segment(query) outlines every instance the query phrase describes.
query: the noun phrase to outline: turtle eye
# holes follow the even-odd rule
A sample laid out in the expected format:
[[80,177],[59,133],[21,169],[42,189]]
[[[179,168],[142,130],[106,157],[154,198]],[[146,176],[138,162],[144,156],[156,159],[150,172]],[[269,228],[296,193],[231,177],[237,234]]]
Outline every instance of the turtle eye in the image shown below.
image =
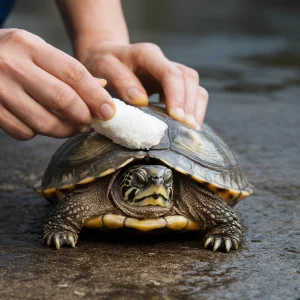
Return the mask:
[[146,184],[148,181],[148,176],[147,172],[143,169],[139,169],[135,174],[135,176],[137,183],[142,184]]
[[164,174],[164,179],[165,183],[169,183],[172,179],[172,171],[169,169],[167,169]]

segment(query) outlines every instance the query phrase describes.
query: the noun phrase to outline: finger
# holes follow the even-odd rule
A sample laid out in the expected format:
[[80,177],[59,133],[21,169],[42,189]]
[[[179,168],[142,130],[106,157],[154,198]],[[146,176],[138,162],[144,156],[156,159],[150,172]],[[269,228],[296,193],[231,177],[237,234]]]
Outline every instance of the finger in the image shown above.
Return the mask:
[[[115,105],[111,97],[108,92],[97,84],[93,77],[82,64],[70,56],[46,43],[41,43],[39,49],[33,55],[33,59],[36,65],[43,69],[73,88],[89,108],[92,114],[93,115],[105,120],[111,119],[115,113]],[[44,58],[46,57],[51,57],[51,60]]]
[[180,70],[182,71],[184,78],[185,89],[184,110],[186,118],[185,119],[185,123],[194,128],[196,128],[197,123],[196,120],[196,109],[198,94],[199,81],[199,77],[198,73],[194,70],[181,64],[175,63]]
[[12,114],[6,109],[2,106],[0,104],[0,128],[9,135],[15,139],[18,140],[22,141],[29,140],[35,137],[35,132],[26,125]]
[[[59,119],[64,120],[66,119],[66,115],[63,114],[57,111],[56,111],[48,106],[44,103],[43,103],[45,99],[42,99],[42,100],[38,102],[47,108],[46,109],[50,111],[52,114],[56,115]],[[107,85],[107,81],[105,79],[99,78],[95,78],[96,81],[103,87],[105,87]],[[90,127],[86,125],[82,126],[78,126],[78,129],[81,133],[82,131],[82,129],[85,128],[90,129]],[[78,124],[78,119],[74,122],[74,125],[75,127],[77,122]],[[29,89],[27,89],[27,91],[30,95]],[[90,118],[88,123],[89,125],[90,123]]]
[[[26,75],[18,75],[24,89],[27,94],[40,103],[46,106],[46,108],[54,112],[58,115],[62,116],[71,123],[83,125],[92,124],[92,116],[88,107],[84,101],[80,97],[70,86],[33,64],[28,70]],[[39,78],[38,85],[35,78]],[[27,66],[20,66],[20,68],[24,68]],[[94,79],[94,81],[99,83],[99,81]]]
[[109,83],[109,87],[116,91],[120,95],[121,99],[131,104],[138,105],[148,105],[148,97],[146,92],[140,81],[132,71],[125,65],[114,56],[106,55],[101,58],[98,63],[96,69],[95,67],[95,72],[100,74],[107,79]]
[[196,107],[196,114],[197,128],[199,131],[202,127],[206,112],[208,102],[209,98],[209,94],[208,94],[207,90],[200,86],[198,88],[198,99]]
[[175,118],[181,121],[185,121],[184,107],[185,91],[184,82],[184,78],[182,73],[180,69],[166,58],[158,46],[151,44],[136,44],[133,49],[133,54],[139,68],[143,68],[147,72],[150,74],[160,82],[162,86],[166,100],[166,106],[170,115]]
[[69,137],[77,133],[78,129],[70,125],[53,114],[47,110],[33,99],[21,89],[15,86],[13,97],[9,95],[6,96],[6,100],[3,106],[8,110],[16,117],[20,120],[35,132],[39,134],[53,137],[58,138],[64,138]]

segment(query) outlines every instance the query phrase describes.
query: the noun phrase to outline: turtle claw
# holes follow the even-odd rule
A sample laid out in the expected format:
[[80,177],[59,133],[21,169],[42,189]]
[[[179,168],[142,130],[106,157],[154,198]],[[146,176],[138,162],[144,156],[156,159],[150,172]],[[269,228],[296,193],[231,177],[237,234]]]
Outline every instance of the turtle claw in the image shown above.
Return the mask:
[[230,239],[225,239],[225,247],[227,252],[229,253],[232,246],[232,243]]
[[72,246],[71,247],[75,248],[75,244],[76,244],[73,237],[71,236],[70,236],[66,239],[68,239],[68,244]]
[[51,246],[55,246],[56,249],[60,249],[61,246],[65,245],[65,244],[74,248],[77,242],[77,238],[78,238],[77,234],[71,233],[73,232],[63,231],[59,231],[57,232],[44,232],[42,242],[43,245]]
[[47,239],[47,246],[51,246],[51,237],[50,235]]
[[239,238],[235,236],[222,234],[218,234],[214,235],[212,233],[208,233],[210,234],[207,234],[204,240],[204,247],[205,249],[210,248],[212,248],[213,252],[216,252],[217,250],[226,249],[226,252],[231,252],[229,251],[233,249],[237,250],[239,246],[240,236]]
[[55,235],[54,241],[56,249],[60,249],[60,241],[58,237],[56,236]]
[[210,238],[206,239],[204,246],[205,250],[213,240],[213,238],[212,237],[208,237]]
[[218,248],[219,248],[222,243],[222,240],[220,238],[216,238],[214,243],[213,252],[216,252]]
[[234,239],[232,239],[235,250],[237,250],[239,246],[238,242]]

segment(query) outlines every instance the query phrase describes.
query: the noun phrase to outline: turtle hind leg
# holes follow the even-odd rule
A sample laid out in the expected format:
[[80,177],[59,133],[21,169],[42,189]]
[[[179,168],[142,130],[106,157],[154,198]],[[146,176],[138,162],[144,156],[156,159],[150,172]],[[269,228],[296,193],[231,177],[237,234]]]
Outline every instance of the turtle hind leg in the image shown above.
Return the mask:
[[78,239],[78,235],[86,221],[91,218],[102,214],[109,210],[109,204],[106,198],[106,194],[107,186],[104,187],[105,182],[102,180],[90,184],[72,192],[66,195],[66,197],[59,201],[59,202],[53,211],[49,215],[44,222],[42,238],[42,243],[48,246],[54,246],[58,249],[63,245],[67,245],[75,248]]
[[204,188],[198,183],[191,180],[185,176],[181,175],[179,179],[180,193],[177,197],[182,200],[178,202],[179,209],[187,216],[191,218],[202,227],[205,232],[204,241],[204,248],[210,248],[214,251],[224,248],[228,253],[232,248],[237,249],[242,237],[241,226],[233,210],[215,194]]

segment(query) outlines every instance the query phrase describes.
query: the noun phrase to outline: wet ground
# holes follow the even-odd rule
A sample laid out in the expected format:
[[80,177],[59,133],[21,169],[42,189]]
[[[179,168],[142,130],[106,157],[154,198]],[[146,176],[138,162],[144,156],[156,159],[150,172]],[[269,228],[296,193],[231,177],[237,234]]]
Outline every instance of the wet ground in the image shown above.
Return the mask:
[[299,102],[300,88],[300,46],[294,39],[283,34],[257,37],[253,35],[210,34],[202,36],[155,36],[169,57],[190,65],[199,70],[203,84],[210,92],[210,101],[206,121],[217,130],[236,151],[250,180],[256,187],[255,194],[238,205],[236,211],[243,225],[244,239],[239,250],[228,253],[213,253],[202,248],[201,235],[196,234],[137,237],[83,233],[76,249],[64,248],[58,251],[40,246],[41,221],[53,207],[33,193],[31,186],[40,177],[52,154],[62,141],[41,137],[28,142],[16,142],[0,131],[0,299],[204,299],[300,299],[300,185],[299,180],[300,170],[300,106]]

